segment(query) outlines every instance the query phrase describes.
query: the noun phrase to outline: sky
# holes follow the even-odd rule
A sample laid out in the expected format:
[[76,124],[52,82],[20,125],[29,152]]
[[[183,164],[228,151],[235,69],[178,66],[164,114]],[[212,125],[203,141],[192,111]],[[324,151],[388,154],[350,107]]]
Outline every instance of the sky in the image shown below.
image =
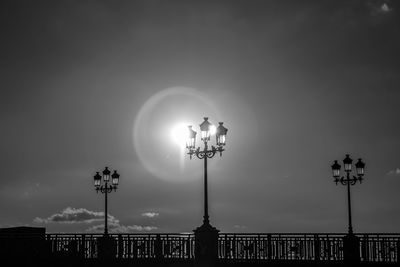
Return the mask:
[[400,4],[396,1],[385,0],[307,1],[1,1],[0,16],[1,39],[0,46],[0,98],[1,140],[0,227],[25,226],[46,227],[46,232],[103,232],[104,196],[94,190],[93,175],[107,166],[121,174],[119,188],[109,195],[108,215],[111,232],[153,233],[158,232],[186,233],[201,225],[203,212],[203,161],[187,156],[170,135],[174,126],[190,124],[197,132],[204,116],[214,124],[222,121],[228,129],[226,150],[208,161],[210,222],[222,232],[296,233],[345,233],[347,229],[346,188],[333,182],[330,166],[334,160],[342,161],[347,153],[355,160],[362,158],[366,164],[364,181],[351,187],[354,232],[400,232],[400,124]]

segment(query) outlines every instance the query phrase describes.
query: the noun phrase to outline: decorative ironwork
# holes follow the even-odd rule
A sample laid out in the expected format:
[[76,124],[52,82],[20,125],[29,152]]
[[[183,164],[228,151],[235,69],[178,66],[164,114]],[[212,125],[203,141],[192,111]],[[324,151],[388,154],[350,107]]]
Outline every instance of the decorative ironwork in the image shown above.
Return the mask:
[[[342,261],[344,253],[343,248],[343,238],[345,234],[333,234],[329,233],[309,234],[290,233],[286,234],[233,234],[226,233],[219,234],[218,245],[218,256],[221,261],[272,261],[276,260],[319,261]],[[115,240],[116,252],[115,259],[171,259],[194,260],[194,234],[108,234]],[[103,234],[46,234],[46,241],[52,257],[74,256],[89,259],[98,257],[97,244]],[[360,259],[364,262],[400,262],[400,234],[355,234],[359,239]]]
[[[149,259],[153,258],[176,259],[192,259],[194,251],[194,238],[193,234],[108,234],[109,237],[115,239],[116,253],[115,258],[130,259]],[[52,256],[79,255],[87,259],[98,258],[98,242],[104,236],[101,234],[47,234],[46,237]],[[72,251],[71,244],[77,244]]]

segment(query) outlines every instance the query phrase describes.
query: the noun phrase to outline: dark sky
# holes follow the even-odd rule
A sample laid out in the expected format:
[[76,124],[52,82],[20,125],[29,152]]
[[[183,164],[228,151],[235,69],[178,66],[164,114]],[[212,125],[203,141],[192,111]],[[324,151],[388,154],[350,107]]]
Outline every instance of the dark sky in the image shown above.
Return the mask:
[[104,196],[95,193],[92,176],[106,166],[119,171],[121,178],[119,189],[110,195],[109,212],[112,231],[133,232],[189,232],[202,223],[202,161],[189,159],[171,139],[171,129],[180,123],[192,123],[196,129],[206,115],[215,124],[220,120],[229,129],[226,150],[222,157],[217,156],[209,163],[210,212],[212,224],[224,232],[345,232],[347,228],[346,187],[333,184],[330,167],[334,159],[341,160],[348,153],[355,159],[362,157],[367,165],[364,183],[352,187],[353,219],[355,232],[399,232],[400,220],[400,119],[400,6],[397,1],[369,0],[317,1],[2,1],[0,11],[0,66],[1,170],[0,197],[1,227],[22,225],[45,226],[49,232],[70,232],[101,231]]

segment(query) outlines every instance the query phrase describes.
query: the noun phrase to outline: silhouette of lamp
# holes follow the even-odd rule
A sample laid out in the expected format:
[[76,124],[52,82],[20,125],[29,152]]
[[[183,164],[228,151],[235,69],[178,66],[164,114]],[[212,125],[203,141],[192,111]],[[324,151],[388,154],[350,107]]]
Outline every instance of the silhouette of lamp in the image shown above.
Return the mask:
[[204,144],[203,150],[199,147],[196,148],[196,138],[197,132],[193,130],[192,126],[188,126],[189,130],[186,145],[186,147],[191,160],[194,154],[198,159],[204,160],[204,207],[203,226],[210,226],[208,210],[208,190],[207,163],[207,159],[214,157],[217,152],[219,152],[221,157],[223,151],[226,144],[226,135],[228,130],[223,126],[223,122],[219,122],[219,126],[217,127],[215,132],[216,138],[216,146],[209,147],[209,143],[211,140],[212,131],[214,126],[209,122],[207,117],[204,117],[204,121],[200,125],[201,136],[201,140]]
[[336,186],[339,182],[343,185],[347,186],[348,210],[348,230],[349,236],[353,234],[352,220],[351,211],[351,205],[350,186],[354,185],[358,182],[362,182],[364,174],[365,163],[359,158],[358,161],[355,165],[356,169],[356,176],[350,176],[352,169],[352,165],[353,162],[348,153],[343,161],[344,166],[344,170],[346,174],[346,177],[340,175],[341,166],[336,159],[332,165],[331,165],[333,177],[336,184]]
[[[120,175],[118,174],[116,170],[114,170],[114,174],[110,175],[111,173],[107,166],[105,168],[102,173],[103,175],[101,176],[98,171],[94,177],[94,183],[95,189],[97,193],[100,192],[105,194],[105,220],[104,235],[108,235],[108,194],[112,192],[114,189],[114,193],[115,192],[119,183],[119,179]],[[111,179],[111,185],[110,182],[110,177]]]

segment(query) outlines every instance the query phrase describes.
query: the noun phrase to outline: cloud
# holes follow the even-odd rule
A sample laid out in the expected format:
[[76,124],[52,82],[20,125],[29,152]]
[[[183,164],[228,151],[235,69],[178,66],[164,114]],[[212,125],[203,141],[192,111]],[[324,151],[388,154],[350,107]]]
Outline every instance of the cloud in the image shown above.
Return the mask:
[[[131,225],[122,225],[118,222],[112,222],[108,224],[108,229],[110,233],[122,233],[139,232],[146,231],[146,232],[159,229],[155,226],[151,226]],[[103,232],[104,230],[104,224],[99,224],[101,225],[96,225],[92,226],[87,229],[86,228],[86,232]]]
[[392,9],[387,5],[389,4],[385,3],[379,8],[383,11],[381,12],[390,12]]
[[[104,212],[91,211],[84,208],[76,208],[68,207],[64,209],[59,213],[56,213],[46,218],[36,217],[33,221],[38,224],[61,223],[72,224],[76,223],[85,224],[98,223],[104,221]],[[145,226],[133,224],[134,225],[122,225],[118,219],[113,216],[109,214],[108,217],[108,228],[110,233],[125,233],[134,232],[151,231],[156,230],[159,228],[155,226]],[[93,225],[89,227],[84,231],[88,232],[104,232],[104,223],[97,225]],[[155,212],[147,212],[142,214],[142,216],[146,216],[152,218],[158,216],[159,214]]]
[[248,227],[244,225],[234,225],[234,228],[239,229],[245,229]]
[[150,218],[158,217],[159,215],[159,213],[155,212],[144,212],[146,213],[142,213],[142,216]]
[[370,1],[366,3],[370,11],[370,13],[372,16],[376,16],[383,15],[387,14],[393,11],[393,7],[392,9],[389,5],[389,1],[384,1],[383,3],[379,1]]
[[397,169],[392,170],[387,173],[388,176],[395,176],[400,175],[400,168],[395,168]]
[[[46,218],[35,217],[34,222],[37,223],[44,224],[53,223],[91,223],[104,220],[104,212],[91,211],[84,208],[75,208],[67,207],[59,213],[54,214]],[[112,222],[119,222],[113,215],[108,215],[108,220]]]

